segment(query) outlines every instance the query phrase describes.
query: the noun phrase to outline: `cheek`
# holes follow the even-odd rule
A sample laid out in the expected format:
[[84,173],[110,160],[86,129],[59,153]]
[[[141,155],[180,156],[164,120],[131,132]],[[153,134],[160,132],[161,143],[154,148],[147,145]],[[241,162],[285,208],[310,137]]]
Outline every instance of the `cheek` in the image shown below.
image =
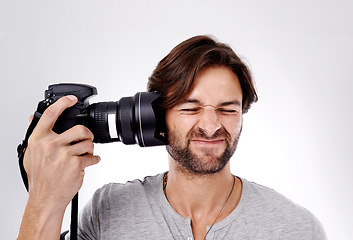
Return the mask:
[[179,135],[187,134],[196,124],[197,122],[197,118],[193,116],[188,116],[180,115],[173,111],[167,111],[165,116],[167,131],[176,133]]
[[174,115],[171,110],[167,110],[165,116],[166,127],[168,132],[174,131],[175,126],[174,125],[173,119],[176,118],[172,115]]
[[229,119],[227,120],[222,122],[223,127],[232,135],[232,137],[233,139],[235,135],[238,135],[242,128],[242,117],[238,117],[233,119]]

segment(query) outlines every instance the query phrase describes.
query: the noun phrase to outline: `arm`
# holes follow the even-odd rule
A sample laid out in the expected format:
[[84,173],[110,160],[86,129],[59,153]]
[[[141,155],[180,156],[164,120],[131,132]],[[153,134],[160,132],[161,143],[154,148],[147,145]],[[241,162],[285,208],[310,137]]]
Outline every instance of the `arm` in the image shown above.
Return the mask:
[[52,131],[52,128],[59,115],[67,108],[73,106],[77,101],[76,97],[72,96],[68,96],[60,99],[55,103],[46,109],[29,139],[28,146],[24,158],[24,167],[27,173],[29,182],[29,195],[18,236],[18,240],[27,239],[59,239],[63,217],[67,206],[83,184],[84,170],[87,166],[95,164],[99,162],[99,157],[93,155],[93,134],[85,127],[81,125],[77,125],[61,134],[57,134]]

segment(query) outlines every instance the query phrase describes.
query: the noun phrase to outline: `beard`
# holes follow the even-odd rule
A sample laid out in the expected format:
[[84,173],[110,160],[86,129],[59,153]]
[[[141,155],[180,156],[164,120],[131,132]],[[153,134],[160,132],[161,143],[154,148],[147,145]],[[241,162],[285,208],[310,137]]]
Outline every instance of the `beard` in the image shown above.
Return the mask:
[[[177,163],[181,171],[191,173],[195,175],[208,175],[220,172],[228,163],[230,159],[233,155],[236,149],[242,129],[236,134],[234,139],[232,142],[231,135],[222,127],[215,132],[212,136],[207,136],[203,130],[199,128],[197,130],[191,129],[188,133],[186,137],[186,146],[183,146],[182,141],[176,135],[175,131],[169,132],[169,145],[167,145],[167,150],[169,154]],[[202,149],[202,157],[192,151],[190,145],[192,139],[198,139],[211,140],[216,139],[221,137],[225,140],[225,147],[224,151],[220,154],[216,155],[216,149]]]

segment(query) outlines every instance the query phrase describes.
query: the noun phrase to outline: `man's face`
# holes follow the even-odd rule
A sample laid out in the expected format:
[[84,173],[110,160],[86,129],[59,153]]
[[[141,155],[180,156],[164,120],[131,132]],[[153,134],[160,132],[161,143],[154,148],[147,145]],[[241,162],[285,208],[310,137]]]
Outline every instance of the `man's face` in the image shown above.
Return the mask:
[[167,109],[166,114],[166,121],[168,132],[169,144],[167,148],[169,154],[177,163],[180,169],[197,174],[209,174],[221,171],[228,163],[236,148],[242,127],[242,90],[237,76],[229,69],[225,67],[211,67],[201,70],[196,76],[190,94],[173,108]]

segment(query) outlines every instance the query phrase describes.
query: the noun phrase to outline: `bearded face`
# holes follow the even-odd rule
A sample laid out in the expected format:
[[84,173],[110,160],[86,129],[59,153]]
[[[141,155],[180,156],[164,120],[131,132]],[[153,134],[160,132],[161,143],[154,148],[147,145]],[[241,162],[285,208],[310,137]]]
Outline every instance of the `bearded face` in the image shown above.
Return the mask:
[[169,144],[167,150],[171,158],[176,162],[179,169],[187,171],[196,174],[212,174],[220,171],[226,166],[236,149],[242,126],[242,90],[236,74],[226,67],[219,66],[204,69],[198,72],[195,78],[189,94],[173,107],[166,110],[166,120]]
[[[217,173],[225,167],[236,150],[241,131],[241,130],[236,134],[233,140],[231,136],[224,128],[221,128],[215,132],[212,136],[207,136],[205,132],[201,128],[193,129],[188,132],[185,139],[180,138],[175,131],[169,132],[169,145],[166,147],[169,154],[178,164],[180,168],[197,175],[201,175]],[[199,139],[196,141],[203,141],[207,142],[218,141],[220,145],[224,145],[223,150],[220,151],[214,147],[205,147],[196,153],[191,146],[195,139]]]

